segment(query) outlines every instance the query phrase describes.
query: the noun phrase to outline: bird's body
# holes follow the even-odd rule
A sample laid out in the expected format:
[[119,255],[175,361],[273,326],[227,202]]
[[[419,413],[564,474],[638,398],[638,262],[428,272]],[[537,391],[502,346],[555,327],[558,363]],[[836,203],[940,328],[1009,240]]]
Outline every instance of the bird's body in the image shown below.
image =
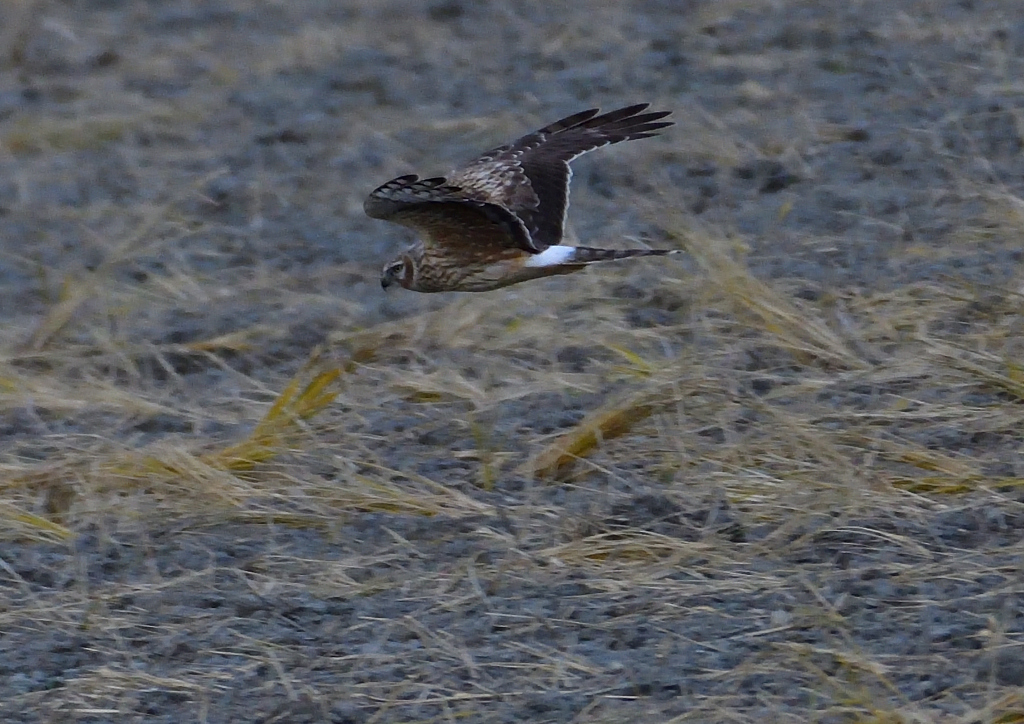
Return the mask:
[[373,190],[363,205],[368,216],[400,224],[418,231],[420,240],[384,267],[381,282],[385,288],[395,283],[416,292],[487,291],[542,277],[575,272],[592,262],[633,257],[671,254],[678,250],[631,249],[611,250],[561,245],[571,176],[569,162],[581,154],[604,145],[651,136],[672,122],[657,122],[669,112],[641,113],[648,105],[641,104],[599,115],[597,108],[575,114],[487,153],[443,178],[420,179],[414,175],[401,176]]

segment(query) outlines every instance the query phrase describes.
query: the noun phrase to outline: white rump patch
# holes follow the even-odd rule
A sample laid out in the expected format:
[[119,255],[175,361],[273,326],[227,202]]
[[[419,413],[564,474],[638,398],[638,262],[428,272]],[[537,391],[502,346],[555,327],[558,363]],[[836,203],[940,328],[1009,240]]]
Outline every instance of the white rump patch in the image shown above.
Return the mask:
[[543,267],[556,266],[570,262],[573,258],[575,254],[576,248],[571,246],[554,245],[537,254],[533,255],[526,261],[525,266],[530,267]]

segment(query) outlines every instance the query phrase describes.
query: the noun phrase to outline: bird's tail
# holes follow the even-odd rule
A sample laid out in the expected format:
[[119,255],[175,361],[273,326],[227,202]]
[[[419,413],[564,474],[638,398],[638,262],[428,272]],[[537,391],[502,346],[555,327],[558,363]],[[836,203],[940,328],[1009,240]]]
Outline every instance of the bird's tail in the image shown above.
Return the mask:
[[620,250],[614,249],[603,249],[587,247],[575,247],[572,257],[564,262],[571,264],[587,264],[596,262],[648,256],[663,256],[681,253],[681,249],[624,249]]

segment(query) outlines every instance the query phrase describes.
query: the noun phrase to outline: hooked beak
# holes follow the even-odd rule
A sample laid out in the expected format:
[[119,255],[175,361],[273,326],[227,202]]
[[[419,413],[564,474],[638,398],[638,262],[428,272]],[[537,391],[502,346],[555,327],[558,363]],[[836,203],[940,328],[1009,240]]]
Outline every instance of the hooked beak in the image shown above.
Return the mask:
[[382,276],[380,280],[381,288],[386,291],[393,283],[393,280],[386,276]]

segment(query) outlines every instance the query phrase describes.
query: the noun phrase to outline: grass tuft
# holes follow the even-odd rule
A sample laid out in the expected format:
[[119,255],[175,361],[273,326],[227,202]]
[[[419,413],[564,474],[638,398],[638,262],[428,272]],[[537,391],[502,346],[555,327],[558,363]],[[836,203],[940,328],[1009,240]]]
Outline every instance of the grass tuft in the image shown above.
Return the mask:
[[259,464],[267,462],[295,444],[297,437],[305,433],[305,423],[333,402],[339,393],[336,384],[342,374],[340,367],[316,373],[305,385],[302,376],[308,370],[303,370],[291,380],[250,435],[241,442],[213,452],[201,455],[200,459],[211,466],[233,471],[247,471]]

